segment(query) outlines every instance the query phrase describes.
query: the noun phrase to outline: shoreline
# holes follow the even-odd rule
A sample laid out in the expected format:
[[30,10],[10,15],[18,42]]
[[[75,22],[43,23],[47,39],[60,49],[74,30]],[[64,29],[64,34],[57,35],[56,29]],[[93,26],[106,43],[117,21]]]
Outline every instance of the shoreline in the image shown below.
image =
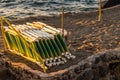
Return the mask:
[[[21,21],[23,20],[23,21],[27,21],[28,20],[29,21],[29,19],[39,19],[39,18],[42,19],[43,18],[44,19],[44,18],[55,18],[56,17],[56,18],[60,18],[61,19],[61,14],[58,14],[58,15],[57,14],[52,16],[48,16],[47,14],[46,16],[42,16],[42,15],[34,15],[34,16],[24,17],[24,18],[19,18],[19,19],[11,20],[9,19],[11,21],[11,23],[18,23],[19,24],[19,22],[22,23]],[[85,12],[65,12],[65,19],[67,16],[72,16],[72,15],[80,15],[80,16],[83,16],[88,14],[95,14],[96,15],[96,18],[98,16],[98,10],[95,10],[95,11],[85,11]],[[104,12],[105,13],[106,11],[111,11],[112,12],[112,10],[116,9],[117,8],[119,10],[120,5],[116,5],[117,6],[109,7],[109,8],[104,8],[104,9],[102,9],[102,12]],[[105,11],[105,12],[104,11]],[[94,16],[95,17],[95,16]],[[86,18],[86,17],[85,17]],[[24,23],[24,22],[23,23]]]

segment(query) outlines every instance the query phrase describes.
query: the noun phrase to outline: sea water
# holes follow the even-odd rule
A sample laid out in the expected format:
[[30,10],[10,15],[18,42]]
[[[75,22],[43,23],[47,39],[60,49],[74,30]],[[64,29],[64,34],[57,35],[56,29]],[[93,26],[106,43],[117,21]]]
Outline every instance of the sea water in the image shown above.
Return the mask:
[[61,12],[61,8],[64,7],[66,13],[67,12],[74,12],[78,13],[76,12],[86,11],[90,11],[94,10],[98,8],[98,0],[0,0],[0,16],[4,16],[8,18],[13,19],[27,17],[37,15],[41,15],[41,16],[43,15],[48,16],[55,15],[59,15]]

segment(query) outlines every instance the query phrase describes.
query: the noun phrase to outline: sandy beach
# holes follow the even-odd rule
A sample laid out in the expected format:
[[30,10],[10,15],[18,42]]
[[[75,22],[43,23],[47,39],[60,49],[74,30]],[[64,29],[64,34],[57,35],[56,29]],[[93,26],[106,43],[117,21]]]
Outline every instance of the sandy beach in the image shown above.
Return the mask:
[[[120,5],[119,5],[112,7],[104,9],[103,8],[102,15],[102,20],[99,22],[97,21],[98,17],[98,11],[93,11],[74,13],[70,13],[70,12],[65,14],[65,28],[69,33],[68,40],[66,41],[68,45],[70,48],[71,53],[76,56],[76,59],[69,61],[64,65],[60,67],[58,66],[51,68],[48,71],[48,73],[60,70],[76,64],[80,61],[88,57],[89,56],[94,55],[100,52],[106,51],[112,49],[119,48],[120,46]],[[20,24],[22,24],[26,22],[39,21],[46,23],[54,27],[59,28],[61,27],[61,19],[60,15],[56,15],[58,16],[37,16],[22,18],[23,19],[12,20],[11,23]],[[33,63],[30,63],[30,62],[24,59],[19,56],[11,54],[5,53],[3,57],[1,58],[0,59],[5,59],[13,63],[21,63],[15,66],[17,66],[22,65],[20,64],[26,65],[34,70],[40,70],[42,69]],[[0,36],[0,50],[4,49],[3,48],[3,43],[2,45],[3,40]],[[16,75],[10,75],[9,78],[5,79],[5,77],[1,80],[13,80],[12,78]],[[0,68],[1,69],[5,69],[1,71],[9,70],[8,69],[1,67]],[[8,73],[3,73],[4,76]],[[32,66],[33,65],[35,66]]]

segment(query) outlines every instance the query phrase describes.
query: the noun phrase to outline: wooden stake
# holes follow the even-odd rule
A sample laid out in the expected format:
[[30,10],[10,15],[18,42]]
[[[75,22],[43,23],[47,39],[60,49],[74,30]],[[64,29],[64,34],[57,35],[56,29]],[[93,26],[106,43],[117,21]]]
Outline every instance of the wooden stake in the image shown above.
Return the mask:
[[102,13],[102,0],[99,0],[99,12],[98,21],[101,21]]
[[64,7],[62,7],[62,13],[61,20],[61,24],[63,36],[64,38]]

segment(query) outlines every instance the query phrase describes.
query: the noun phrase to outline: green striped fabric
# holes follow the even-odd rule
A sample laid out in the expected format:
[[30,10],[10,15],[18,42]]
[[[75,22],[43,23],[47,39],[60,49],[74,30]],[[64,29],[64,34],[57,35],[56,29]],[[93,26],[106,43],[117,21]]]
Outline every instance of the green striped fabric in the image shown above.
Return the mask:
[[[33,59],[39,62],[39,61],[41,61],[40,58],[41,57],[46,65],[47,66],[49,67],[65,63],[67,59],[72,58],[71,54],[68,49],[66,44],[64,38],[63,38],[61,33],[59,33],[59,31],[53,28],[50,27],[50,30],[49,27],[41,29],[29,26],[24,24],[25,25],[14,25],[15,29],[20,31],[20,34],[19,34],[15,31],[11,29],[6,29],[5,32],[5,36],[7,40],[8,48],[11,50],[13,50],[25,56]],[[52,29],[54,30],[51,32],[50,32]],[[40,62],[40,64],[41,63],[43,62]],[[49,31],[47,31],[48,29]],[[55,33],[57,34],[54,34]]]

